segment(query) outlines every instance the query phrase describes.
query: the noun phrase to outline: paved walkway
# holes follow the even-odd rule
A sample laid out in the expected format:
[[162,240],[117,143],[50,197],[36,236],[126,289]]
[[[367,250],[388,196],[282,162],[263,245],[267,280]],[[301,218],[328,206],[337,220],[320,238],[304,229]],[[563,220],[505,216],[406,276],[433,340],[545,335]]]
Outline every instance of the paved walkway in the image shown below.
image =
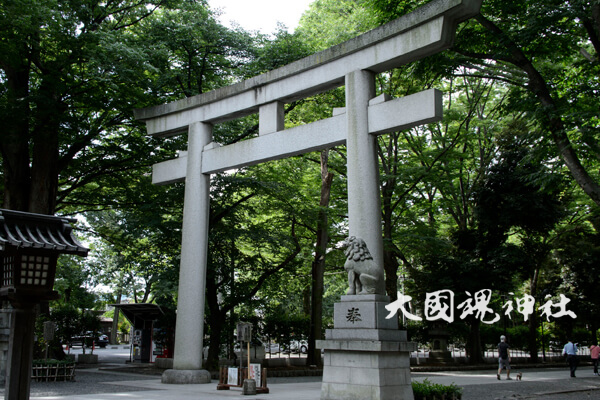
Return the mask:
[[497,381],[496,370],[468,371],[436,372],[412,373],[413,380],[422,380],[426,378],[433,382],[448,385],[453,383],[463,388],[463,400],[496,399],[530,399],[565,400],[588,399],[600,399],[600,377],[594,376],[591,367],[585,367],[577,371],[577,378],[570,378],[568,368],[522,369],[522,381],[516,381],[516,373],[520,370],[516,369],[511,373],[512,380],[506,380],[506,373],[501,374],[501,381]]
[[[462,400],[509,399],[537,399],[560,400],[600,399],[600,377],[594,376],[590,366],[578,369],[577,378],[568,378],[569,373],[566,368],[523,370],[523,381],[512,380],[508,382],[503,374],[502,381],[498,381],[494,371],[413,372],[413,380],[428,379],[433,382],[447,385],[453,383],[464,388]],[[32,383],[31,397],[37,400],[154,400],[223,400],[229,398],[240,398],[242,393],[241,389],[232,389],[228,391],[216,391],[216,380],[210,384],[200,385],[167,385],[160,383],[159,377],[126,373],[94,370],[77,370],[77,382]],[[257,400],[318,400],[320,396],[320,377],[295,377],[293,378],[273,378],[269,380],[270,393],[246,397]]]

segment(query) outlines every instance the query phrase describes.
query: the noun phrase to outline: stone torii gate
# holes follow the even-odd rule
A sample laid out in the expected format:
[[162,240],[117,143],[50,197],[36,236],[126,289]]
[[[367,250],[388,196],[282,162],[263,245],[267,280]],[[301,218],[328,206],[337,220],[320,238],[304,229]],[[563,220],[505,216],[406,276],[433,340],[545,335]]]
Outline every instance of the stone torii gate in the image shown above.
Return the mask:
[[[149,135],[165,137],[188,132],[188,149],[176,159],[154,165],[153,182],[160,185],[185,180],[184,214],[174,364],[163,376],[164,383],[209,383],[210,374],[202,369],[202,351],[210,189],[210,174],[318,150],[345,143],[347,148],[349,234],[364,239],[377,265],[383,269],[383,252],[378,165],[376,150],[376,136],[390,132],[440,120],[442,115],[442,93],[436,90],[429,90],[402,98],[392,99],[385,95],[375,97],[375,75],[439,52],[451,46],[457,24],[477,14],[482,0],[435,0],[411,13],[356,38],[278,69],[233,85],[171,103],[135,111],[135,118],[145,121]],[[346,108],[335,109],[331,118],[284,130],[284,104],[329,90],[340,86],[346,86]],[[259,133],[257,137],[225,146],[212,141],[212,125],[254,113],[259,113]],[[410,386],[409,364],[402,367],[407,373]]]

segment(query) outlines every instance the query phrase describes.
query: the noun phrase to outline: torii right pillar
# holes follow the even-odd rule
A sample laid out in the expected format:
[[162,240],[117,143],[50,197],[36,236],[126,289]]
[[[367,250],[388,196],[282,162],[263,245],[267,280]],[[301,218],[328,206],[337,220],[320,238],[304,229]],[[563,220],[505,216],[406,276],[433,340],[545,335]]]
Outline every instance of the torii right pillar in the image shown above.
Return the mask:
[[379,181],[379,171],[377,153],[377,136],[369,134],[368,119],[368,113],[369,101],[375,97],[375,75],[369,71],[359,70],[346,75],[345,80],[346,89],[347,163],[349,231],[350,235],[362,238],[366,243],[377,265],[383,267],[383,251]]
[[[318,342],[318,346],[325,350],[321,400],[372,400],[413,399],[410,371],[410,352],[416,350],[416,344],[407,342],[406,331],[400,331],[397,318],[386,319],[387,312],[385,307],[391,300],[385,295],[384,282],[380,281],[375,294],[342,295],[341,302],[334,304],[334,328],[326,331],[326,340]],[[349,234],[364,239],[376,265],[383,269],[383,248],[379,182],[379,165],[377,155],[377,137],[370,134],[368,114],[369,103],[375,94],[375,80],[373,72],[360,70],[346,74],[347,161]]]

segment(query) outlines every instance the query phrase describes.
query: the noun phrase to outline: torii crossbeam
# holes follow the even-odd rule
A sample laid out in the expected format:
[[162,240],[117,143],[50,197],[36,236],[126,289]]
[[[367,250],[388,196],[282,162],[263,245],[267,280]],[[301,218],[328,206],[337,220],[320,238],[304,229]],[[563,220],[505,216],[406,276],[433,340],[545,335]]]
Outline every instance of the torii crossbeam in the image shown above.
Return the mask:
[[[442,97],[439,91],[431,90],[392,100],[383,95],[375,98],[375,75],[447,49],[452,45],[457,24],[477,14],[483,0],[435,0],[409,14],[349,41],[267,73],[233,85],[164,105],[134,111],[135,117],[146,122],[148,134],[161,137],[188,132],[188,151],[180,153],[179,158],[154,165],[153,183],[162,184],[185,180],[184,217],[174,363],[174,369],[163,375],[163,382],[193,383],[210,382],[210,374],[201,370],[210,191],[210,174],[321,149],[345,143],[347,147],[348,205],[350,235],[363,238],[377,263],[383,268],[383,250],[381,226],[378,163],[376,151],[376,135],[440,120],[442,116]],[[342,86],[346,87],[346,108],[335,110],[331,118],[284,130],[284,104]],[[259,137],[225,146],[212,141],[212,125],[254,113],[259,113]]]

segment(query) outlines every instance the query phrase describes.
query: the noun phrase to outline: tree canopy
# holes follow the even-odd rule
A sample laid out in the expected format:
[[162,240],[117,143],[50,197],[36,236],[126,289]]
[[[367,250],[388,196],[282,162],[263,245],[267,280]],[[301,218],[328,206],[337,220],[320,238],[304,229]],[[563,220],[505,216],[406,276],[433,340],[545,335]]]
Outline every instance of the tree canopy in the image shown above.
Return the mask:
[[[557,337],[587,323],[595,336],[593,277],[597,270],[600,147],[599,140],[600,4],[586,1],[512,2],[484,0],[481,14],[459,26],[454,47],[442,53],[376,76],[377,92],[399,97],[434,87],[444,90],[444,120],[439,122],[378,137],[386,291],[394,301],[401,290],[420,300],[428,290],[451,289],[460,294],[493,288],[495,306],[505,293],[532,294],[539,305],[547,293],[579,297],[570,304],[579,316],[577,321],[553,320],[551,330]],[[270,36],[222,26],[205,1],[173,0],[68,1],[0,0],[0,91],[2,207],[47,214],[78,214],[85,223],[81,233],[94,250],[87,262],[64,261],[60,266],[56,287],[63,295],[63,314],[70,315],[69,307],[90,308],[92,286],[106,288],[107,303],[117,301],[119,292],[131,301],[160,302],[172,308],[176,299],[184,185],[152,186],[150,166],[186,150],[186,135],[158,139],[146,137],[143,125],[133,120],[133,109],[193,96],[255,76],[341,42],[424,5],[424,0],[315,0],[305,14],[293,34],[281,27]],[[296,337],[310,337],[310,347],[331,324],[332,304],[344,290],[343,255],[337,245],[347,233],[347,202],[344,145],[330,149],[212,176],[207,304],[211,362],[215,363],[225,342],[233,349],[232,326],[243,317],[253,320],[266,335],[279,336],[286,323],[293,324]],[[344,89],[337,89],[285,105],[286,128],[330,117],[333,108],[344,106]],[[215,140],[226,145],[258,134],[258,118],[254,115],[215,125]],[[489,332],[472,319],[466,319],[470,333],[456,329],[476,362]],[[537,355],[536,338],[539,319],[512,319],[515,329],[527,326],[528,348]]]

